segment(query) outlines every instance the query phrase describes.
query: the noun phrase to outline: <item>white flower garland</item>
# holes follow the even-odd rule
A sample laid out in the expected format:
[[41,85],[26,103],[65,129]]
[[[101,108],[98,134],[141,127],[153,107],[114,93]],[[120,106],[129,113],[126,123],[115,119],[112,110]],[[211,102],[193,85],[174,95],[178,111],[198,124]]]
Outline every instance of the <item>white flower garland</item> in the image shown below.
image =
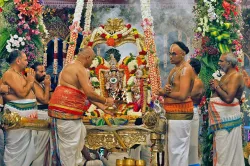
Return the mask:
[[152,27],[151,28],[152,33],[154,33],[153,18],[151,14],[150,4],[150,0],[140,0],[141,7],[141,11],[143,23],[141,24],[148,26]]
[[54,57],[56,56],[53,57],[54,61],[53,64],[53,74],[56,75],[58,74],[58,39],[56,36],[54,39],[54,54],[57,54],[57,58]]
[[93,0],[88,0],[87,5],[86,9],[87,8],[85,15],[85,22],[84,29],[83,33],[85,37],[86,36],[90,34],[91,33],[90,29],[91,19],[93,4]]
[[74,16],[73,23],[78,22],[78,25],[80,25],[81,18],[84,5],[84,0],[77,0],[76,5]]

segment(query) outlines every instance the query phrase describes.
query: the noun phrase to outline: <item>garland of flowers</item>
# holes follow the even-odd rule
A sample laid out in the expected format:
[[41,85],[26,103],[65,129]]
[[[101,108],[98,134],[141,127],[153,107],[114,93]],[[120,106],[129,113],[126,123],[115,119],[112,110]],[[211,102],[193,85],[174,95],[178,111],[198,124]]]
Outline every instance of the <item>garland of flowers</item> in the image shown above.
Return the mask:
[[[7,31],[2,31],[0,35],[1,36],[3,35],[4,38],[1,38],[0,43],[1,48],[0,52],[1,56],[7,57],[9,53],[15,49],[17,49],[25,52],[27,56],[30,65],[32,65],[35,60],[40,60],[43,55],[43,50],[41,38],[41,33],[47,32],[41,19],[42,10],[42,6],[35,0],[31,1],[25,0],[23,1],[18,1],[1,3],[1,10],[0,14],[4,16],[6,24],[11,24]],[[1,25],[1,29],[5,29],[5,25]],[[6,46],[4,47],[1,46]]]
[[146,0],[140,0],[141,4],[141,10],[143,22],[141,24],[144,30],[145,38],[145,42],[148,55],[149,65],[150,78],[150,82],[152,89],[152,93],[154,94],[161,86],[161,81],[159,75],[159,69],[158,65],[155,60],[156,58],[156,46],[154,40],[153,20],[153,18],[151,14],[150,5],[150,1]]
[[127,24],[122,30],[117,32],[112,35],[109,33],[104,29],[104,25],[100,25],[100,27],[96,28],[93,32],[90,38],[90,40],[88,44],[88,46],[92,46],[94,42],[94,40],[97,34],[98,34],[103,38],[107,40],[107,45],[110,46],[115,46],[115,39],[117,39],[122,38],[122,37],[127,35],[132,31],[131,26],[130,24]]
[[81,27],[79,26],[80,24],[82,12],[84,4],[84,0],[77,0],[76,5],[74,16],[73,22],[71,26],[69,27],[70,29],[70,41],[67,53],[67,56],[65,61],[65,65],[69,64],[74,58],[76,45],[77,44],[76,42],[78,37],[78,33],[82,31]]
[[242,58],[243,58],[242,46],[241,44],[243,37],[240,31],[242,27],[242,20],[241,15],[240,0],[235,0],[231,1],[227,0],[213,0],[209,1],[205,0],[199,0],[194,8],[194,12],[196,20],[195,36],[195,40],[201,43],[200,47],[195,48],[195,53],[191,56],[200,60],[202,64],[202,67],[199,76],[203,81],[207,90],[206,93],[207,98],[208,98],[203,111],[204,122],[203,127],[202,139],[203,151],[203,164],[207,166],[212,164],[212,134],[207,135],[208,125],[208,118],[206,110],[209,99],[211,92],[209,88],[209,80],[213,78],[212,74],[217,70],[217,66],[220,55],[227,52],[232,51],[237,58],[239,62],[243,64]]
[[83,35],[86,36],[90,35],[91,33],[90,29],[91,19],[93,4],[93,0],[88,0],[87,5],[86,9],[87,8],[85,15],[85,23],[84,28]]
[[53,65],[53,74],[56,75],[58,74],[58,39],[56,36],[54,39],[54,53],[53,60],[54,58],[53,62],[54,60]]
[[131,24],[127,24],[123,29],[113,34],[108,33],[104,28],[104,25],[99,25],[101,26],[95,29],[94,30],[90,37],[90,39],[87,45],[88,46],[92,47],[94,43],[94,40],[97,34],[101,36],[103,38],[107,40],[106,45],[114,47],[116,45],[115,40],[126,36],[131,33],[133,34],[135,39],[136,39],[136,44],[138,51],[140,55],[146,55],[147,51],[146,53],[145,48],[142,48],[141,45],[139,37],[140,37],[140,34],[139,34],[137,29],[135,28],[131,28]]

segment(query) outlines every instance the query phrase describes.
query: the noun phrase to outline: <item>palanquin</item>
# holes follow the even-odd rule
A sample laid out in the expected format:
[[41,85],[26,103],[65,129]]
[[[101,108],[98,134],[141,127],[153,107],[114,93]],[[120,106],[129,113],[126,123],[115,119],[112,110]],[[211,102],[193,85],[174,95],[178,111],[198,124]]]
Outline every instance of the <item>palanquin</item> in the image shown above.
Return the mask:
[[[117,52],[111,50],[104,59],[98,52],[91,66],[90,73],[90,80],[97,93],[105,97],[112,97],[119,103],[109,109],[114,112],[115,116],[106,115],[103,111],[92,105],[90,107],[83,117],[83,122],[86,126],[88,133],[85,141],[88,148],[95,149],[102,147],[109,149],[116,147],[129,149],[136,144],[146,144],[146,136],[150,135],[154,146],[152,160],[157,160],[156,153],[163,151],[161,132],[165,125],[163,119],[163,124],[159,125],[159,122],[161,122],[160,113],[152,109],[150,83],[148,73],[149,68],[148,64],[147,53],[144,46],[144,36],[139,33],[136,28],[132,28],[130,24],[124,24],[123,19],[109,19],[106,24],[94,29],[90,35],[84,38],[81,47],[85,47],[88,46],[93,48],[99,44],[106,43],[108,46],[115,47],[128,43],[134,43],[137,47],[139,55],[130,55],[119,61]],[[30,128],[36,130],[50,129],[50,121],[40,120],[20,117],[17,113],[6,112],[1,119],[6,129],[25,128]],[[141,119],[142,119],[143,124],[139,126],[135,126],[135,121]]]

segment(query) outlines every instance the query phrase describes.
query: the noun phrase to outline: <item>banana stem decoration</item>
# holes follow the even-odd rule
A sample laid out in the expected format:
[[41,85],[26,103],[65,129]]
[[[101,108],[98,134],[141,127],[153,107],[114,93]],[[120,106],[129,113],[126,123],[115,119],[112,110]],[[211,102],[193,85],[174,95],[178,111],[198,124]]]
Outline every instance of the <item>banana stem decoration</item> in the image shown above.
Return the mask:
[[229,38],[231,37],[229,32],[228,32],[230,28],[233,25],[230,23],[225,23],[222,25],[222,29],[218,29],[218,28],[214,26],[210,26],[209,29],[209,33],[210,31],[211,36],[213,36],[218,43],[218,45],[219,49],[222,54],[230,51],[229,47],[232,43],[232,40]]

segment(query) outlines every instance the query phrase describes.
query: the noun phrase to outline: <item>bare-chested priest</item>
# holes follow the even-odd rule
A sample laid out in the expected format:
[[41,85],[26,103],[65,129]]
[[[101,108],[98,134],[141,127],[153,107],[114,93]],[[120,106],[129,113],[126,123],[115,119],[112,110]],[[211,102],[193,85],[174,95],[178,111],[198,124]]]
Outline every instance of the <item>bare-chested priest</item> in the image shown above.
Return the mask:
[[[22,74],[26,67],[28,63],[27,59],[26,54],[17,50],[12,51],[6,61],[10,64],[10,68],[4,73],[2,78],[3,84],[10,86],[10,93],[4,96],[5,103],[4,110],[9,109],[10,111],[18,113],[21,117],[32,117],[37,113],[36,108],[36,98],[32,90],[34,84],[35,76],[34,70],[28,70],[27,77]],[[33,160],[35,155],[34,142],[34,137],[31,130],[25,129],[18,129],[14,130],[7,131],[6,136],[6,142],[4,156],[4,161],[6,166],[29,166]]]
[[[0,115],[2,113],[4,105],[3,96],[4,95],[8,94],[9,92],[9,86],[7,85],[5,85],[2,83],[2,79],[0,79],[0,113],[1,111]],[[4,165],[3,159],[4,153],[4,134],[2,129],[0,129],[0,165]]]
[[168,145],[168,152],[169,166],[188,166],[188,158],[190,139],[190,134],[191,122],[193,118],[193,103],[191,97],[191,92],[194,84],[195,76],[193,69],[188,62],[184,60],[185,55],[189,53],[189,49],[185,45],[184,43],[178,41],[173,43],[170,48],[169,57],[170,55],[170,62],[176,66],[170,71],[168,78],[167,83],[163,89],[159,90],[158,95],[164,96],[164,108],[166,112],[166,117],[168,120],[168,131],[167,135]]
[[213,152],[213,165],[216,166],[237,166],[245,166],[244,161],[242,143],[242,131],[241,127],[242,123],[242,115],[240,111],[240,102],[241,98],[244,88],[244,80],[242,74],[236,70],[237,60],[233,53],[229,52],[221,55],[218,63],[220,68],[225,74],[220,81],[214,79],[210,81],[210,86],[213,92],[212,98],[211,96],[208,110],[209,116],[209,125],[214,138]]
[[199,77],[198,75],[199,75],[201,68],[201,64],[199,60],[194,58],[191,58],[189,62],[193,69],[195,74],[195,79],[193,88],[191,94],[191,98],[193,102],[194,106],[194,114],[193,119],[191,123],[191,131],[190,140],[189,159],[189,165],[199,165],[200,161],[198,154],[198,149],[199,127],[199,105],[201,101],[205,91],[203,82],[202,81]]
[[89,107],[89,101],[94,104],[100,103],[98,105],[101,109],[105,110],[105,106],[113,106],[114,102],[113,98],[108,98],[102,97],[95,93],[91,84],[89,80],[89,74],[88,69],[91,65],[95,55],[94,51],[90,47],[80,49],[76,60],[72,63],[65,66],[61,73],[59,77],[59,84],[56,88],[50,100],[49,105],[49,116],[52,117],[52,124],[51,129],[53,144],[54,156],[52,156],[53,164],[54,165],[74,166],[83,164],[83,158],[81,152],[83,148],[84,144],[84,139],[86,135],[86,130],[84,125],[82,122],[82,117],[85,111],[87,111]]
[[[44,65],[38,62],[35,62],[31,67],[35,72],[35,76],[34,89],[33,87],[36,96],[37,102],[37,106],[38,110],[37,111],[37,115],[38,119],[47,120],[49,119],[48,112],[48,104],[50,97],[50,85],[51,87],[50,75],[46,75],[46,71]],[[50,143],[49,145],[50,139],[50,133],[49,129],[44,131],[37,131],[37,137],[35,141],[36,155],[36,156],[31,166],[35,166],[48,165],[50,157],[49,158]]]

